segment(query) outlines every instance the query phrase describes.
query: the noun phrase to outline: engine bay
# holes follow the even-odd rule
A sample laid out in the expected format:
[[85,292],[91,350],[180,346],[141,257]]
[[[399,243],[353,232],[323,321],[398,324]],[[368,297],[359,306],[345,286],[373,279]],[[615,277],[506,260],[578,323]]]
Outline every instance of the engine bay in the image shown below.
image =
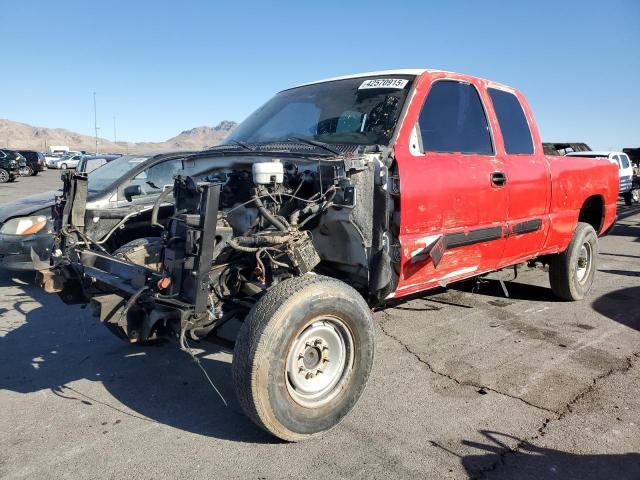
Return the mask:
[[[365,154],[342,160],[243,156],[223,157],[203,164],[209,167],[196,174],[175,177],[174,187],[161,193],[151,214],[151,225],[162,228],[160,235],[140,259],[109,253],[93,242],[79,218],[92,215],[73,203],[82,203],[81,183],[68,186],[66,201],[56,207],[68,213],[59,215],[60,246],[64,252],[56,262],[66,278],[66,289],[82,290],[82,295],[74,295],[71,303],[92,303],[103,322],[116,324],[133,341],[143,341],[164,335],[189,334],[193,338],[202,338],[232,319],[243,319],[258,299],[271,287],[289,278],[315,272],[343,280],[366,295],[392,288],[393,278],[390,255],[389,221],[394,213],[387,208],[392,198],[387,194],[388,168],[378,155]],[[174,199],[174,210],[164,225],[157,222],[157,209],[171,194]],[[143,270],[126,271],[132,263]]]

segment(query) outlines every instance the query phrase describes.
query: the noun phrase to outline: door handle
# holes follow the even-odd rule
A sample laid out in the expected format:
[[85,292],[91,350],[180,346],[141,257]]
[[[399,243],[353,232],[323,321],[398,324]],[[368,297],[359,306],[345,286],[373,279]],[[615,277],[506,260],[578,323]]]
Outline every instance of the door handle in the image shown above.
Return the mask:
[[507,178],[504,172],[497,171],[491,173],[491,182],[493,186],[500,187],[504,186],[507,182]]

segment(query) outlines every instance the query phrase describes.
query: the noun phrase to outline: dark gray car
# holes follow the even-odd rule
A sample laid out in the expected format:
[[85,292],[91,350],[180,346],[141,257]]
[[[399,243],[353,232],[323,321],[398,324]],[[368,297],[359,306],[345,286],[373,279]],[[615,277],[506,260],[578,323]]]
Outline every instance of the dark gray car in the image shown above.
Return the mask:
[[[123,156],[109,162],[89,174],[87,202],[87,210],[92,212],[89,228],[107,251],[112,251],[136,236],[141,225],[148,226],[152,205],[166,186],[173,185],[173,177],[182,171],[185,153],[148,156]],[[52,251],[54,238],[51,210],[60,191],[52,191],[31,196],[0,206],[0,268],[19,270],[34,270],[31,254],[32,249],[41,260],[48,263]]]

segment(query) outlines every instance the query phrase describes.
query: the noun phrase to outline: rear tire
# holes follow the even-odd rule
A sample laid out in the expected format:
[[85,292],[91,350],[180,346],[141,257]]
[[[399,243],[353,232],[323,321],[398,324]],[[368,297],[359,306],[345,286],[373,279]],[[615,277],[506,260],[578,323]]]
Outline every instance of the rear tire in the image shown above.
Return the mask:
[[569,245],[564,252],[552,256],[549,265],[549,276],[551,288],[555,295],[563,299],[571,301],[581,300],[590,291],[595,273],[598,253],[598,242],[597,235],[593,227],[586,223],[579,222]]
[[65,170],[67,169],[67,165],[68,164],[64,163],[60,165],[60,169]]
[[233,357],[232,370],[235,388],[239,402],[247,416],[264,430],[286,441],[299,441],[325,432],[337,425],[351,410],[362,395],[373,365],[374,353],[374,329],[371,311],[360,294],[345,283],[323,276],[309,274],[286,280],[274,286],[258,301],[247,316],[236,340]]

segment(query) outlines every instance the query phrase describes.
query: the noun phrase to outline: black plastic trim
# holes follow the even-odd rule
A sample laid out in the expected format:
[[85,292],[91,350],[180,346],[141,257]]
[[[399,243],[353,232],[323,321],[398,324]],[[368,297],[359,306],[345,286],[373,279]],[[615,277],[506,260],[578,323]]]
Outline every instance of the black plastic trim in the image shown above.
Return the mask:
[[512,234],[517,235],[534,232],[539,230],[542,226],[542,219],[538,218],[514,224],[512,228]]
[[502,236],[502,226],[496,226],[494,227],[489,227],[472,230],[467,235],[463,232],[453,233],[446,234],[444,238],[446,250],[448,249],[471,245],[500,239]]

